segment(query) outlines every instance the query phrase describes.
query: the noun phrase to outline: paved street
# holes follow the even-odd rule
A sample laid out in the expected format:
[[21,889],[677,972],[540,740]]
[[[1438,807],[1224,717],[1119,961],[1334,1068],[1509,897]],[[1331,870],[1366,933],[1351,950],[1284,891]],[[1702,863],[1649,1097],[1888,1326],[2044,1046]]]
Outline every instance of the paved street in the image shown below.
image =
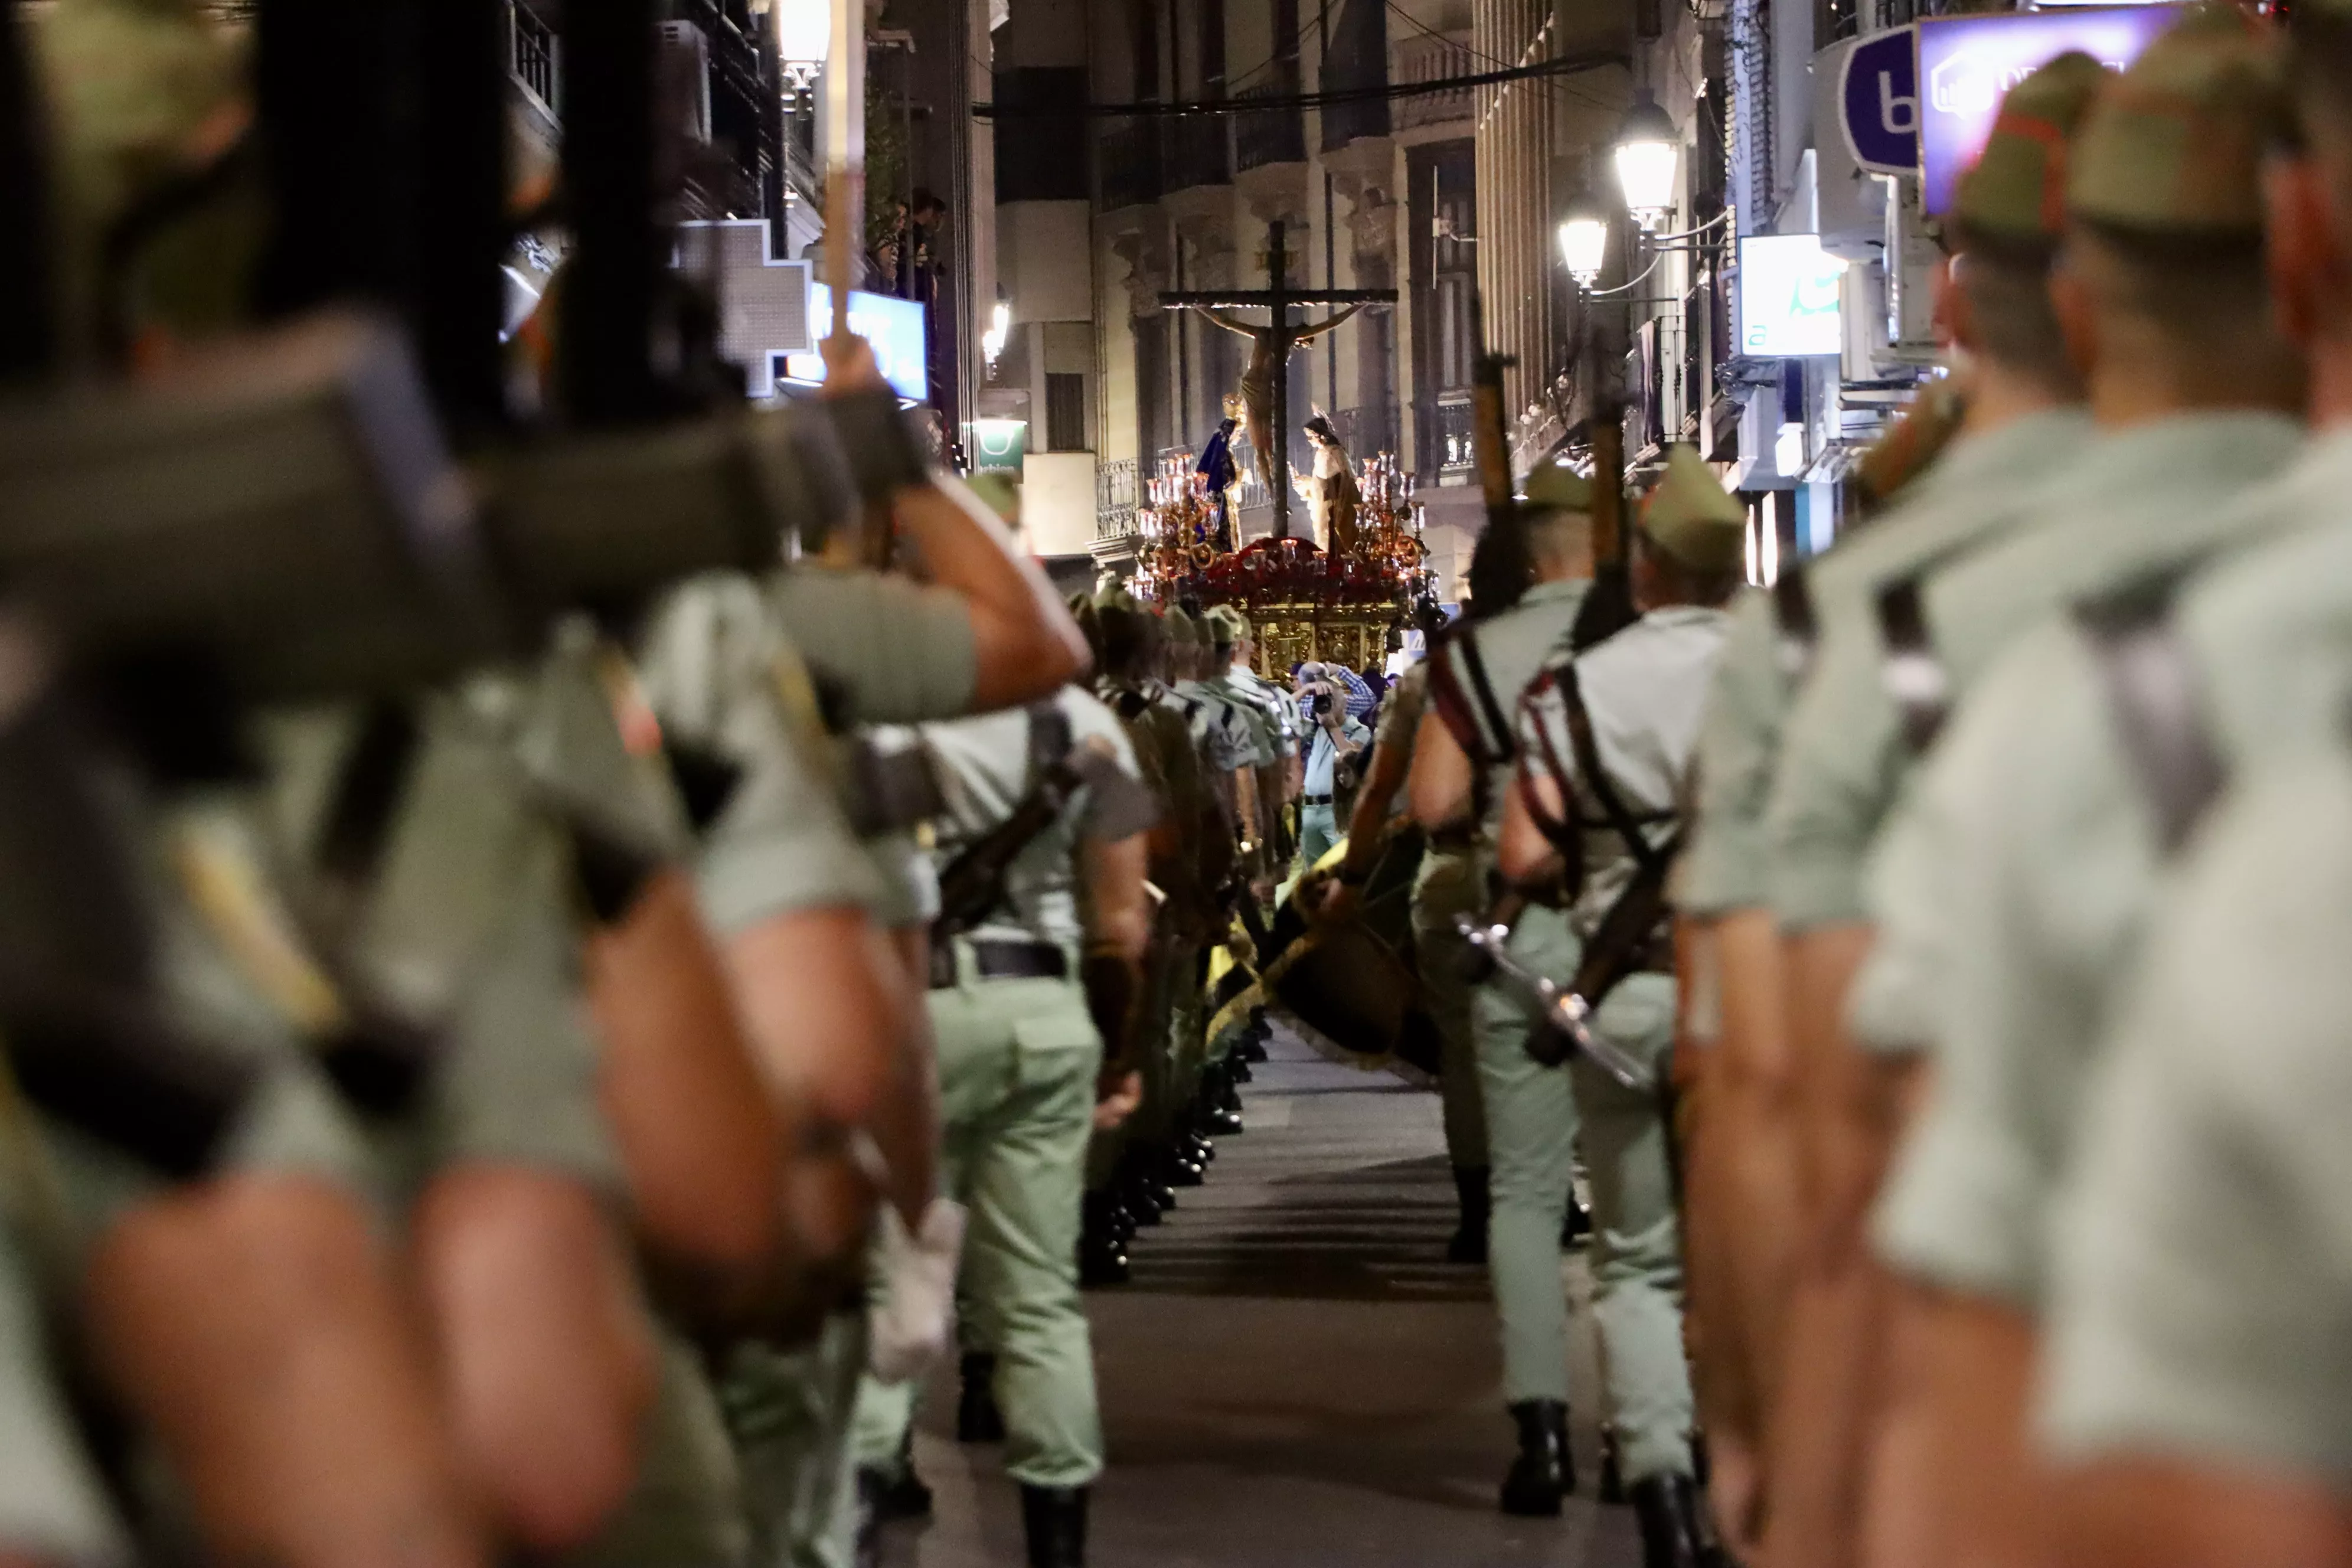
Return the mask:
[[[1089,1294],[1112,1466],[1095,1497],[1092,1561],[1103,1568],[1627,1568],[1640,1561],[1631,1512],[1591,1501],[1598,1437],[1589,1405],[1576,1412],[1581,1490],[1560,1521],[1508,1521],[1493,1505],[1511,1433],[1499,1401],[1499,1362],[1483,1273],[1441,1261],[1454,1211],[1435,1098],[1389,1077],[1328,1064],[1281,1030],[1245,1094],[1247,1134],[1221,1141],[1208,1186],[1184,1192],[1179,1210],[1138,1240],[1133,1284]],[[929,1527],[894,1526],[886,1561],[898,1568],[970,1568],[1022,1562],[1016,1497],[988,1450],[952,1442],[952,1379],[940,1381],[919,1421],[919,1465],[939,1498]],[[1593,1388],[1592,1343],[1580,1328],[1573,1350],[1575,1387]],[[1581,1293],[1584,1273],[1571,1258],[1569,1288]]]

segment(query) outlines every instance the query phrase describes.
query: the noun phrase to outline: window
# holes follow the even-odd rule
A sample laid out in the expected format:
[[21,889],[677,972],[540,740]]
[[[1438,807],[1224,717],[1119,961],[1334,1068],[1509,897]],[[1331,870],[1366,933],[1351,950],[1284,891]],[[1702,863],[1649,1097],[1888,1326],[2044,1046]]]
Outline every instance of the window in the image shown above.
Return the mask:
[[1086,451],[1085,374],[1077,373],[1049,373],[1046,376],[1046,420],[1047,449],[1051,451]]

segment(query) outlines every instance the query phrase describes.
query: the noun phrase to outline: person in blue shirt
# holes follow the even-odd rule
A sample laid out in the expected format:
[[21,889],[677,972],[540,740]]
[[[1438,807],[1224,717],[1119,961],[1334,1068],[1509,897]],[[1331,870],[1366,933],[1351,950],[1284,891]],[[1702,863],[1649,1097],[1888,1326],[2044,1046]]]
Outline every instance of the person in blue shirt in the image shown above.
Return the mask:
[[1305,763],[1299,831],[1300,868],[1310,868],[1339,840],[1339,797],[1352,794],[1357,778],[1354,761],[1370,744],[1370,732],[1350,710],[1346,694],[1330,679],[1325,665],[1311,661],[1301,666],[1297,675],[1299,708],[1310,742]]

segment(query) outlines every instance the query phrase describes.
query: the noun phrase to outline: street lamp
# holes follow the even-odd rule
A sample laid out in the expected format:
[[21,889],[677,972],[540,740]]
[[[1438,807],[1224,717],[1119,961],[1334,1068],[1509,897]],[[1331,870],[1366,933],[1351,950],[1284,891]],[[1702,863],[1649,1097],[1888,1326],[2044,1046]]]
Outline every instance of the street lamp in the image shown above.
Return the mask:
[[780,69],[796,94],[812,87],[828,59],[833,22],[831,0],[773,0],[773,15]]
[[1580,194],[1570,201],[1566,216],[1557,231],[1564,265],[1580,287],[1590,288],[1596,282],[1603,268],[1608,238],[1608,218],[1588,195]]
[[1619,132],[1612,155],[1627,205],[1643,230],[1650,230],[1674,206],[1674,190],[1680,136],[1671,118],[1646,89],[1639,92]]
[[992,372],[1008,341],[1011,318],[1009,303],[1001,298],[993,305],[991,324],[982,334],[982,344],[986,363]]

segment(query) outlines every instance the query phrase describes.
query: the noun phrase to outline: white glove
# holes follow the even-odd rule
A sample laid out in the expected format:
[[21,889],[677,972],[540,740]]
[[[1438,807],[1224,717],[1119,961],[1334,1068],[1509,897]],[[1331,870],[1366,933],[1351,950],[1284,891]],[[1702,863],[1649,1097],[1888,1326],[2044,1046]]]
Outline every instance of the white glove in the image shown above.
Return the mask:
[[869,1369],[884,1384],[900,1384],[920,1376],[946,1352],[950,1341],[955,1284],[967,1212],[951,1199],[935,1198],[925,1211],[919,1230],[910,1234],[894,1205],[883,1205],[879,1246],[881,1289],[869,1310]]

